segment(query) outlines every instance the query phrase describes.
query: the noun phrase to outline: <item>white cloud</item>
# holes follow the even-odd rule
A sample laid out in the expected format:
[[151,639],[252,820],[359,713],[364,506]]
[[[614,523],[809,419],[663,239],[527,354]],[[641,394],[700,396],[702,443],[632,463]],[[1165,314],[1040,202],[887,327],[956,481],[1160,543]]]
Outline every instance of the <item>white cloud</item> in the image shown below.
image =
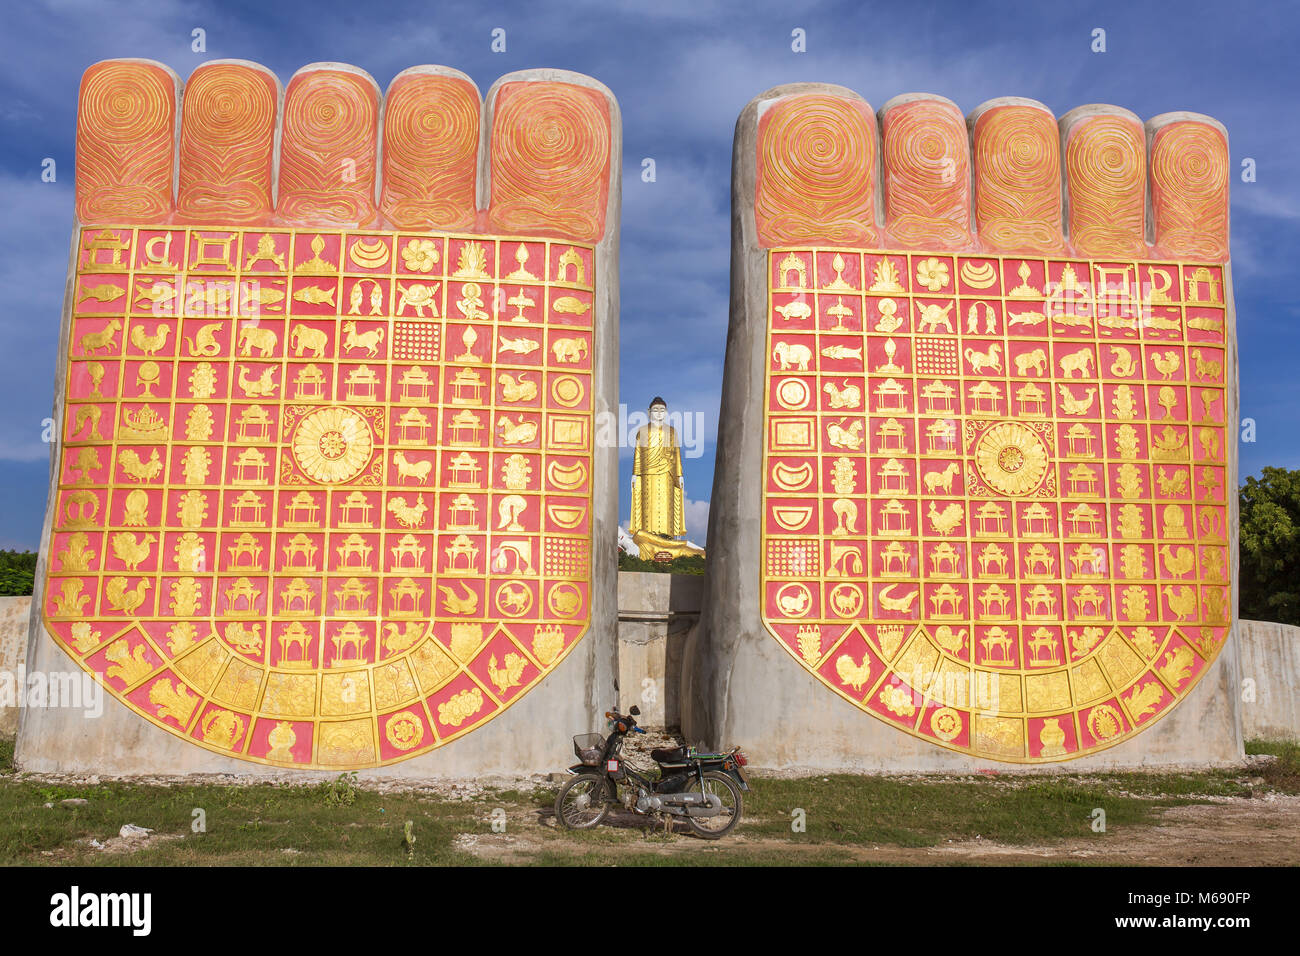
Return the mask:
[[706,541],[710,503],[706,500],[687,499],[685,501],[685,520],[687,537],[698,544],[703,545]]
[[1294,187],[1288,190],[1281,190],[1257,183],[1235,185],[1231,197],[1234,210],[1241,210],[1249,213],[1273,218],[1291,220],[1300,220],[1300,196],[1296,192]]

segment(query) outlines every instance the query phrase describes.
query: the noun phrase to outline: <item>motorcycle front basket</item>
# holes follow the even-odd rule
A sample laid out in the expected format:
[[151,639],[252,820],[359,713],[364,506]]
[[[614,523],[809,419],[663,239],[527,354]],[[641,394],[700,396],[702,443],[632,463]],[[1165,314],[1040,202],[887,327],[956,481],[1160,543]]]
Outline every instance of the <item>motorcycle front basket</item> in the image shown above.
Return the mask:
[[606,741],[603,735],[596,733],[576,735],[573,739],[575,754],[583,765],[590,766],[599,766],[603,757]]

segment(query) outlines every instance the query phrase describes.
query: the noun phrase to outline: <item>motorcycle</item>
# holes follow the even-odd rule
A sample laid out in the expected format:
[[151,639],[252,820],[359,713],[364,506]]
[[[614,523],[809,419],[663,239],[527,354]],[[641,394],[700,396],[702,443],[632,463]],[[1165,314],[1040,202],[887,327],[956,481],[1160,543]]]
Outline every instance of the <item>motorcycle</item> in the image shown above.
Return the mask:
[[628,715],[605,712],[613,728],[608,738],[596,733],[574,736],[574,751],[581,762],[567,769],[574,776],[561,788],[555,803],[555,817],[568,829],[586,829],[598,825],[616,803],[639,814],[658,814],[684,818],[694,833],[706,839],[718,839],[733,830],[742,816],[744,791],[750,790],[743,767],[747,765],[747,758],[739,746],[724,754],[697,753],[692,747],[656,748],[650,754],[659,767],[659,778],[649,778],[624,762],[621,752],[625,738],[632,733],[647,733],[635,723],[640,709],[633,705]]

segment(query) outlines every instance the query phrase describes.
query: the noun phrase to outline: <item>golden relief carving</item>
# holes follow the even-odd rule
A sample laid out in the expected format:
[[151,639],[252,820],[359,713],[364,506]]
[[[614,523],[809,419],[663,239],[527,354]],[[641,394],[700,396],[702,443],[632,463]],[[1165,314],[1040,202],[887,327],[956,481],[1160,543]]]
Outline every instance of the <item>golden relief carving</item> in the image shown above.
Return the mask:
[[1009,496],[1020,497],[1032,494],[1042,483],[1051,462],[1051,456],[1041,437],[1029,427],[1013,422],[1003,422],[983,432],[974,450],[974,461],[979,474],[994,490]]
[[70,343],[67,414],[45,612],[53,636],[146,719],[222,753],[288,767],[371,767],[426,751],[502,712],[561,659],[589,621],[595,293],[593,247],[548,239],[410,235],[318,229],[154,228],[105,227],[82,234]]
[[348,408],[325,408],[307,415],[298,424],[292,438],[293,455],[300,468],[310,477],[322,483],[335,483],[351,479],[362,471],[369,459],[373,440],[367,423],[363,416]]
[[1142,730],[1185,695],[1222,645],[1231,613],[1226,540],[1227,342],[1223,266],[864,250],[786,248],[770,250],[761,567],[765,624],[788,651],[831,690],[907,731],[950,748],[1012,762],[1056,761],[1099,750]]

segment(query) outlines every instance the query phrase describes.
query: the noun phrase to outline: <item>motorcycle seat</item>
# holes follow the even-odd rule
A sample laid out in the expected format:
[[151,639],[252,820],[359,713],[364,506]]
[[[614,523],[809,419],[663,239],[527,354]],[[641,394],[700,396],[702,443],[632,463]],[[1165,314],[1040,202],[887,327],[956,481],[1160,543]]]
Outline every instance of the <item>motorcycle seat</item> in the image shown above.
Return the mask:
[[677,747],[675,748],[656,748],[651,751],[651,756],[657,763],[678,763],[686,761],[686,747]]

